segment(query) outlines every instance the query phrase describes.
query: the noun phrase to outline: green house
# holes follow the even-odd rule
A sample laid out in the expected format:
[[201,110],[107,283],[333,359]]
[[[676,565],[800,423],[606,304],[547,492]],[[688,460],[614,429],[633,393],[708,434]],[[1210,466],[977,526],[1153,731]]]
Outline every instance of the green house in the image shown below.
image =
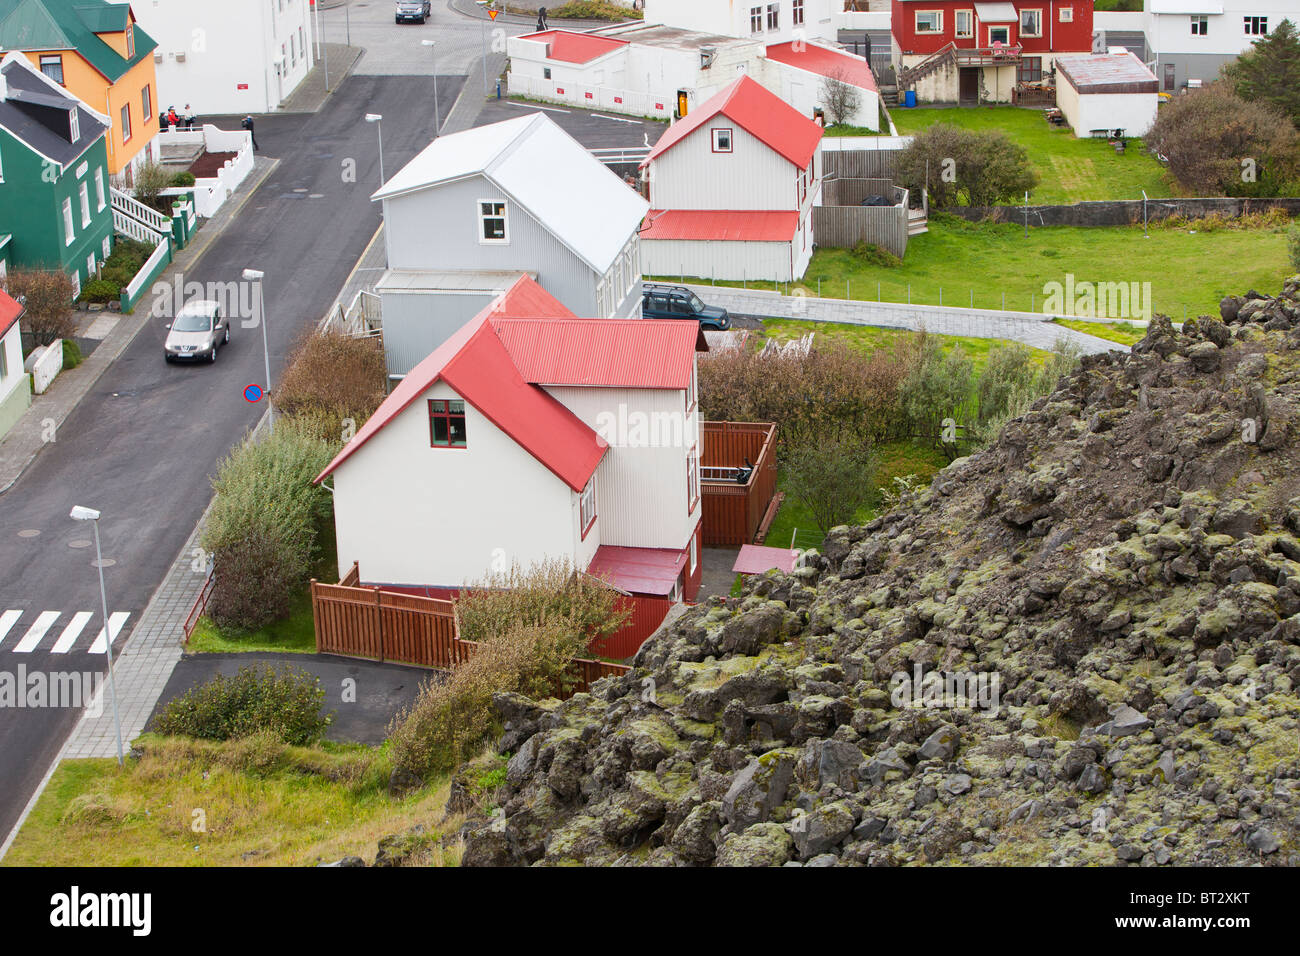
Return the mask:
[[0,234],[11,235],[6,247],[7,269],[37,268],[64,269],[79,290],[112,252],[114,234],[106,144],[109,121],[41,73],[20,53],[9,53],[0,64]]

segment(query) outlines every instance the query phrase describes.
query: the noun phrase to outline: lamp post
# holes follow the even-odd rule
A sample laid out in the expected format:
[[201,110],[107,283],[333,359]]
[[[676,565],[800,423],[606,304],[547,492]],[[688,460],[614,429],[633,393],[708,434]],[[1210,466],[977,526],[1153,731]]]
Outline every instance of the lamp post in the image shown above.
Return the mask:
[[434,108],[435,112],[434,139],[439,135],[440,125],[440,119],[438,99],[436,52],[436,41],[432,40],[422,40],[422,45],[430,49],[433,55]]
[[115,687],[112,648],[113,639],[110,628],[103,571],[103,563],[98,524],[101,515],[99,511],[81,506],[74,506],[69,514],[72,519],[82,521],[91,521],[93,525],[97,559],[96,564],[98,574],[105,641],[105,652],[107,660],[110,692],[116,734],[117,756],[119,766],[123,765],[124,760],[121,728]]
[[257,282],[258,296],[258,320],[261,325],[264,349],[264,366],[266,382],[266,392],[268,396],[268,408],[269,425],[272,431],[274,427],[274,418],[273,407],[270,403],[269,394],[271,390],[271,376],[269,362],[269,349],[264,301],[264,293],[263,286],[264,272],[252,269],[247,267],[242,274],[243,281]]
[[378,132],[379,165],[380,181],[381,190],[385,182],[383,158],[382,125],[382,114],[371,113],[367,113],[364,118],[367,123],[372,123],[376,124]]

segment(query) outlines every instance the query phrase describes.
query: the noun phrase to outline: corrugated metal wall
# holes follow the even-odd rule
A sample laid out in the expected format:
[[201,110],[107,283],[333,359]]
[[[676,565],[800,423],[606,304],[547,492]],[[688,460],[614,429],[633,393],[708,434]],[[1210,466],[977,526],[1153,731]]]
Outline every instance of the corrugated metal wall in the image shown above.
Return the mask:
[[488,305],[496,297],[494,293],[472,294],[392,292],[381,292],[384,327],[383,339],[389,375],[404,375],[470,319]]
[[[731,121],[720,117],[717,121],[706,123],[652,163],[650,169],[650,201],[653,208],[664,209],[794,210],[798,208],[796,166]],[[727,126],[733,130],[733,152],[713,153],[710,129]]]
[[[695,276],[705,279],[791,281],[791,242],[696,241],[692,240],[645,240],[642,245],[645,274],[650,276],[687,277]],[[814,206],[814,233],[815,237],[816,207]]]

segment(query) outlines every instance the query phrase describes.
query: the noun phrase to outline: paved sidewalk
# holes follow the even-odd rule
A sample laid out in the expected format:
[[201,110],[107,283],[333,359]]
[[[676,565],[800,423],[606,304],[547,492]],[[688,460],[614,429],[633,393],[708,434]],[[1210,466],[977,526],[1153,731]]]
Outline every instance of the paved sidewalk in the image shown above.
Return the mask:
[[1059,341],[1072,342],[1088,354],[1113,350],[1128,351],[1127,346],[1051,323],[1047,316],[1034,313],[899,304],[802,296],[787,296],[768,291],[735,289],[731,287],[687,284],[708,304],[720,306],[733,313],[768,318],[781,318],[926,331],[938,334],[1013,340],[1041,349],[1051,349]]
[[[12,486],[49,441],[57,440],[57,430],[110,366],[149,322],[149,311],[142,300],[133,314],[100,313],[100,318],[115,317],[111,329],[88,357],[76,368],[60,374],[44,394],[33,396],[32,404],[10,431],[0,440],[0,494]],[[232,222],[249,198],[278,165],[279,161],[258,156],[250,175],[216,215],[207,221],[191,243],[179,252],[159,278],[159,282],[193,268],[198,259]]]
[[[364,48],[338,43],[325,43],[326,58],[318,57],[314,66],[290,95],[282,103],[277,113],[315,113],[321,109],[329,95],[338,89],[340,85],[351,73],[365,52]],[[326,87],[326,66],[328,66],[328,91]]]

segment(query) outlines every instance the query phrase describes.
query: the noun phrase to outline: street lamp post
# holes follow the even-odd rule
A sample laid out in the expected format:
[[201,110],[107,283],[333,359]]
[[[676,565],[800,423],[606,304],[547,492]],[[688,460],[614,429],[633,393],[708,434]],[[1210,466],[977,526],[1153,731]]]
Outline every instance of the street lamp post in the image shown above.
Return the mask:
[[435,114],[434,139],[439,135],[440,125],[440,117],[438,99],[436,52],[436,41],[430,40],[421,40],[423,46],[430,48],[433,55],[433,62],[434,104]]
[[243,281],[257,282],[258,294],[258,320],[261,325],[264,349],[264,367],[266,382],[266,392],[268,396],[268,410],[269,426],[273,431],[274,425],[274,418],[273,407],[270,403],[269,394],[271,390],[271,375],[269,363],[269,349],[264,301],[264,291],[263,286],[264,272],[247,268],[242,273]]
[[382,126],[382,114],[368,113],[364,117],[366,122],[376,124],[378,132],[379,166],[380,182],[380,188],[382,189],[385,182],[383,155]]
[[123,766],[124,759],[121,726],[115,687],[112,648],[113,637],[110,628],[103,571],[103,563],[98,524],[101,515],[99,511],[81,506],[74,506],[69,514],[73,520],[92,521],[97,557],[96,564],[101,595],[101,602],[110,692],[116,736],[118,766]]

